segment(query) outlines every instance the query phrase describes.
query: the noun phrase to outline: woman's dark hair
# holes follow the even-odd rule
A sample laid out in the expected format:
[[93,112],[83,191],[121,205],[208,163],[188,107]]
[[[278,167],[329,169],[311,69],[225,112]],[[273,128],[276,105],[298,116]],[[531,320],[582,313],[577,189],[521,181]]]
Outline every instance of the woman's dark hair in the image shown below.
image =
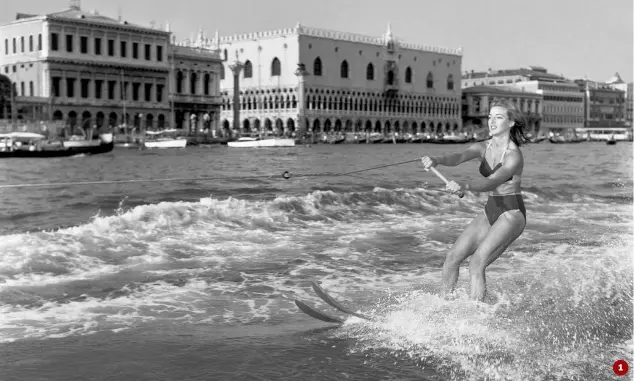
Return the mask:
[[525,135],[524,129],[526,126],[526,120],[522,112],[516,106],[513,102],[503,99],[499,100],[496,100],[491,103],[491,108],[498,106],[506,109],[509,120],[515,121],[513,125],[510,130],[510,137],[513,142],[519,147],[526,144],[530,142],[530,139]]

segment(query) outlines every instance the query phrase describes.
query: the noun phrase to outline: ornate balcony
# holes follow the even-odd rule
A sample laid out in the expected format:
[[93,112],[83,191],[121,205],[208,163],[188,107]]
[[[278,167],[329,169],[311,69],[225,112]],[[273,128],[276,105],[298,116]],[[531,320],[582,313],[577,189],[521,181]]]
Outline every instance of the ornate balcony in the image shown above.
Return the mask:
[[214,95],[192,94],[173,94],[173,98],[174,102],[179,103],[205,104],[222,105],[221,96],[219,95]]

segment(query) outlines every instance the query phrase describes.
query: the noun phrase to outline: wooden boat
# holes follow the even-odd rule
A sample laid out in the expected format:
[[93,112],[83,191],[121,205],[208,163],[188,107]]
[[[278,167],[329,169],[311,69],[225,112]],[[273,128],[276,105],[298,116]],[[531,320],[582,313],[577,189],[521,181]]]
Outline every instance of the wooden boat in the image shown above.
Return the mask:
[[187,145],[187,138],[183,137],[177,137],[173,135],[179,131],[175,129],[167,129],[169,130],[155,131],[145,131],[146,136],[145,140],[143,144],[145,148],[185,148]]
[[227,143],[228,147],[239,148],[252,148],[275,147],[291,147],[295,146],[295,139],[275,138],[267,138],[263,139],[250,137],[241,137],[236,141],[232,141]]
[[609,145],[616,145],[617,141],[615,137],[615,134],[613,134],[606,140],[606,144]]
[[411,143],[422,143],[423,141],[423,135],[419,134],[415,134],[417,135],[413,135],[409,141]]
[[549,138],[545,136],[537,136],[539,137],[531,138],[530,141],[532,143],[539,143]]
[[340,144],[345,142],[346,138],[345,136],[336,136],[332,138],[329,141],[330,144]]
[[450,135],[441,137],[435,138],[433,138],[427,142],[434,144],[463,144],[468,143],[473,141],[474,140],[470,137],[462,137],[453,135]]
[[372,133],[370,136],[369,143],[373,144],[382,143],[382,142],[384,138],[382,134],[378,133]]
[[6,134],[0,134],[0,158],[44,158],[65,157],[83,154],[88,155],[92,155],[110,152],[114,147],[114,143],[112,133],[100,134],[99,139],[87,140],[61,141],[48,142],[44,135],[25,132],[13,132]]
[[575,137],[573,138],[567,138],[560,136],[551,136],[550,138],[549,136],[549,141],[554,144],[575,143],[585,142],[586,140],[587,139]]

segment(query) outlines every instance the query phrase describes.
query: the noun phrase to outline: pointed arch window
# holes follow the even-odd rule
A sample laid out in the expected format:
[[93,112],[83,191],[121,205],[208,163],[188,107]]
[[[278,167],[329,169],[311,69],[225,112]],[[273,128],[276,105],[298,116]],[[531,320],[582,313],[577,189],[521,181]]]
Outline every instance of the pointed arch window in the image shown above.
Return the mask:
[[426,86],[428,89],[432,89],[434,86],[433,74],[430,72],[429,72],[426,79]]
[[340,74],[341,78],[348,78],[349,76],[349,68],[348,63],[345,59],[341,64],[340,70]]
[[271,76],[280,76],[281,74],[281,65],[280,60],[276,57],[272,60],[271,67]]
[[252,63],[248,60],[247,60],[244,65],[244,72],[243,74],[244,78],[252,78],[253,73],[252,72]]
[[405,74],[405,83],[412,83],[412,71],[411,67],[408,66],[406,69]]
[[453,90],[454,88],[454,82],[452,74],[449,74],[447,78],[447,89],[449,90]]
[[374,67],[372,63],[370,63],[367,65],[366,72],[366,79],[369,80],[374,80]]
[[320,58],[321,57],[316,57],[313,64],[313,75],[318,76],[322,76],[322,62]]

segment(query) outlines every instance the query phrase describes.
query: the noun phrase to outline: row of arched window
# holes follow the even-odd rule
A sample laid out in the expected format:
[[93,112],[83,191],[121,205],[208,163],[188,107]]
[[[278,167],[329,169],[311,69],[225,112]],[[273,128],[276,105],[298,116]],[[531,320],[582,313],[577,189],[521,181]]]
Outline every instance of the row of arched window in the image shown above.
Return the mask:
[[[279,58],[275,57],[271,60],[270,73],[271,77],[281,75],[281,64]],[[313,62],[312,75],[317,76],[322,76],[324,72],[323,67],[323,62],[319,56]],[[244,64],[242,71],[244,79],[253,78],[253,63],[248,59]],[[340,70],[339,74],[341,78],[346,79],[351,77],[350,68],[347,60],[343,60],[340,65]],[[376,79],[376,70],[373,63],[369,63],[366,67],[366,80],[372,81]],[[404,78],[404,82],[410,84],[413,82],[413,69],[409,66],[405,68]],[[435,84],[433,73],[429,71],[426,77],[426,88],[433,89]],[[396,77],[394,70],[387,71],[387,81],[388,85],[395,85]],[[454,82],[453,75],[449,74],[446,79],[446,86],[447,90],[454,90]],[[225,79],[224,66],[221,71],[221,79]]]
[[[342,111],[375,112],[403,113],[412,115],[459,116],[460,106],[457,102],[443,102],[439,99],[428,101],[398,101],[394,99],[351,98],[344,96],[325,96],[308,94],[306,98],[305,106],[307,110]],[[251,96],[240,96],[240,108],[244,110],[270,110],[293,109],[298,107],[296,95],[277,96]],[[228,97],[223,97],[221,109],[225,111],[233,110],[233,100]]]
[[[312,74],[316,76],[323,76],[323,64],[321,58],[317,56],[313,63],[313,70]],[[350,70],[348,60],[343,60],[340,65],[340,78],[350,78]],[[374,64],[370,62],[366,67],[366,80],[376,80],[376,70]],[[413,69],[409,66],[405,68],[404,81],[406,83],[413,83]],[[396,76],[393,70],[389,70],[387,73],[387,83],[390,85],[394,85],[396,80]],[[426,81],[427,88],[434,88],[434,80],[432,72],[430,71],[427,76]],[[450,74],[447,78],[447,90],[454,90],[454,84],[453,75]]]
[[[185,81],[185,76],[182,71],[179,70],[176,75],[176,93],[179,94],[185,93],[194,94],[198,94],[201,90],[203,95],[210,95],[212,90],[211,85],[213,79],[209,73],[203,73],[202,77],[199,77],[197,72],[190,72],[189,77],[189,81]],[[200,86],[203,89],[199,89]]]

